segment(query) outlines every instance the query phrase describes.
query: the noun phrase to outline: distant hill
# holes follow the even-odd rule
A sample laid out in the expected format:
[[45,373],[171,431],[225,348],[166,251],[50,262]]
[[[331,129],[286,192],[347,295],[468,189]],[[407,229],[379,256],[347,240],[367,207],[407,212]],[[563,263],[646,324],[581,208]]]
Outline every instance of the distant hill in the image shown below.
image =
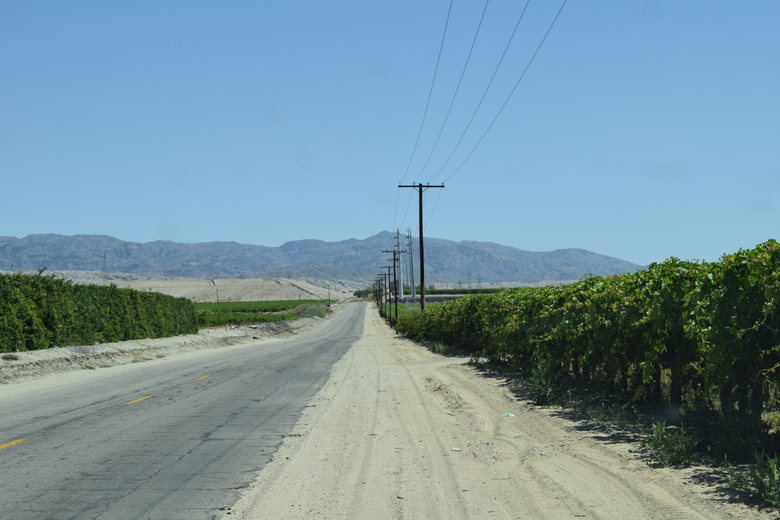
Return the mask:
[[[365,239],[351,239],[334,242],[303,240],[288,242],[279,247],[240,244],[235,242],[214,242],[187,244],[165,241],[134,243],[103,235],[82,235],[68,236],[52,234],[30,235],[24,238],[0,237],[0,270],[33,270],[37,269],[103,271],[116,272],[174,277],[208,278],[245,277],[311,278],[353,280],[374,280],[381,266],[388,264],[388,255],[381,251],[394,247],[394,233],[384,232]],[[547,252],[531,252],[492,243],[469,241],[458,242],[426,237],[426,283],[515,282],[532,283],[542,281],[574,280],[589,275],[619,274],[636,270],[641,266],[622,260],[579,249],[564,249]],[[417,254],[415,250],[414,260],[416,270]]]

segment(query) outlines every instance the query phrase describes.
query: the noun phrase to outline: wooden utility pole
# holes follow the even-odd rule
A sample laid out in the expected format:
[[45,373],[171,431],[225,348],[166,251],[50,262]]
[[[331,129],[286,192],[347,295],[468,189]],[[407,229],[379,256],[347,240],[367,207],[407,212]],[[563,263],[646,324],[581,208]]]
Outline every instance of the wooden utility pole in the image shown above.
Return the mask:
[[394,323],[397,324],[398,318],[398,301],[399,297],[398,282],[398,278],[396,269],[396,265],[399,259],[399,253],[404,253],[407,251],[400,251],[395,249],[393,250],[383,250],[383,252],[389,253],[393,253],[393,290],[395,313],[395,319]]
[[415,282],[414,277],[413,260],[413,256],[412,237],[411,230],[409,227],[407,238],[407,252],[409,256],[409,279],[411,290],[412,301],[414,304],[416,293]]
[[377,288],[376,293],[376,302],[381,316],[382,305],[385,297],[384,292],[384,288],[383,286],[385,273],[381,273],[377,276],[376,285]]
[[403,185],[398,185],[399,188],[413,188],[418,191],[419,199],[419,239],[420,261],[420,297],[421,311],[424,311],[425,307],[425,289],[424,266],[424,252],[423,229],[423,190],[430,188],[445,188],[444,184],[436,185],[417,183],[419,184]]
[[394,249],[399,252],[398,263],[398,269],[399,291],[400,299],[404,299],[404,282],[403,257],[399,254],[407,251],[402,251],[400,245],[400,230],[396,229],[396,243]]
[[385,273],[385,277],[386,283],[385,282],[386,291],[385,302],[388,312],[388,314],[391,318],[390,307],[391,302],[390,293],[390,269],[394,266],[382,266],[383,269],[387,269],[387,273]]

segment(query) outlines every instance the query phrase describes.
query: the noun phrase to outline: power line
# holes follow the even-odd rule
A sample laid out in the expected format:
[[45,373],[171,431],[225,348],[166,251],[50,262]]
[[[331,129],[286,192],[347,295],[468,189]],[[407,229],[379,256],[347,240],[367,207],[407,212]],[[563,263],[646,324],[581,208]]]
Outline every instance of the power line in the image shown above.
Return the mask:
[[[412,197],[412,193],[410,192],[408,197],[406,206],[401,222],[406,222],[406,221],[408,214],[409,209],[411,205]],[[399,193],[400,195],[400,191],[399,189]]]
[[[500,57],[482,94],[463,131],[455,145],[443,164],[437,171],[433,178],[438,177],[448,164],[460,146],[464,138],[471,126],[487,95],[507,54],[523,20],[529,4],[531,0],[526,1],[514,26],[511,35],[507,41]],[[437,208],[440,196],[442,192],[438,192],[432,206],[428,213],[427,218],[430,221]],[[446,116],[449,117],[450,112],[455,99],[454,95]],[[404,216],[405,220],[411,201],[408,201]],[[443,124],[436,141],[434,149],[441,135],[444,124]],[[487,1],[483,13],[483,19],[487,6]],[[476,40],[476,36],[472,44],[472,50]],[[430,160],[433,150],[427,159]],[[460,89],[460,80],[457,88]],[[476,33],[479,34],[479,27]],[[463,72],[460,79],[462,80],[463,76]],[[479,22],[481,27],[482,20]],[[470,50],[469,57],[472,55]]]
[[490,0],[486,0],[481,16],[480,20],[473,39],[465,62],[456,87],[445,116],[433,145],[420,172],[415,179],[415,183],[420,178],[427,167],[438,144],[442,134],[450,115],[461,86],[480,32]]
[[444,44],[451,15],[454,0],[450,0],[450,3],[440,44],[436,63],[433,76],[429,90],[423,116],[418,131],[414,147],[404,174],[399,184],[401,184],[406,177],[410,169],[419,144],[423,128],[426,120],[435,83],[438,72]]
[[[429,90],[423,115],[418,131],[414,146],[410,158],[403,176],[399,184],[403,182],[408,174],[419,144],[423,128],[426,120],[432,94],[437,76],[443,48],[451,15],[454,0],[450,0],[450,3],[439,47],[438,54],[430,87]],[[391,229],[395,228],[395,224],[398,212],[398,206],[400,195],[398,191],[396,199],[393,221]],[[408,212],[408,204],[407,209]]]
[[400,193],[397,192],[394,211],[393,221],[392,225],[390,229],[391,229],[395,228],[398,212],[398,206],[400,198]]
[[435,198],[431,209],[429,210],[426,218],[428,222],[429,227],[430,226],[432,217],[436,210],[438,203],[440,197],[442,192],[438,191]]
[[457,173],[458,173],[480,145],[493,126],[504,109],[529,69],[534,60],[558,19],[568,0],[564,0],[540,42],[523,70],[522,74],[516,82],[503,103],[487,128],[480,137],[474,146],[455,170],[447,177],[442,181],[445,183]]
[[510,37],[505,46],[501,56],[481,97],[468,122],[456,144],[443,164],[436,173],[434,179],[443,171],[458,149],[474,120],[486,97],[505,58],[527,10],[530,0],[526,0],[525,4],[515,25]]

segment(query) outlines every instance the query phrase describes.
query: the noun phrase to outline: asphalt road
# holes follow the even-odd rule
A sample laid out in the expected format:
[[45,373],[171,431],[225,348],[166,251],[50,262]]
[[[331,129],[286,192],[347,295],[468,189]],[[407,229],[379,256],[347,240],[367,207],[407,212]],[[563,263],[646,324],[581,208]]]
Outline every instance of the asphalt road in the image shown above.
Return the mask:
[[2,520],[116,519],[193,520],[214,518],[218,511],[232,505],[288,434],[309,398],[324,384],[332,366],[362,333],[365,304],[351,304],[314,332],[284,340],[190,356],[95,371],[100,375],[46,390],[33,390],[23,395],[4,396],[0,386],[0,516]]

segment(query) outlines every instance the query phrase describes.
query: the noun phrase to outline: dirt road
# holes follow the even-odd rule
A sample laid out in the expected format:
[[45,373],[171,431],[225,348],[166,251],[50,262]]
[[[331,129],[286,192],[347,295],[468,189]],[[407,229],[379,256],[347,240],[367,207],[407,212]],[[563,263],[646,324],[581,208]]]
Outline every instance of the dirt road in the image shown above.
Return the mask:
[[254,519],[408,518],[433,519],[555,519],[559,518],[652,519],[775,518],[773,514],[727,502],[723,496],[689,478],[694,470],[650,469],[633,451],[639,447],[630,443],[610,443],[547,410],[536,409],[512,396],[501,381],[482,377],[460,359],[441,357],[395,335],[372,311],[366,313],[365,334],[336,365],[327,384],[310,403],[294,430],[240,501],[226,512],[225,518]]

